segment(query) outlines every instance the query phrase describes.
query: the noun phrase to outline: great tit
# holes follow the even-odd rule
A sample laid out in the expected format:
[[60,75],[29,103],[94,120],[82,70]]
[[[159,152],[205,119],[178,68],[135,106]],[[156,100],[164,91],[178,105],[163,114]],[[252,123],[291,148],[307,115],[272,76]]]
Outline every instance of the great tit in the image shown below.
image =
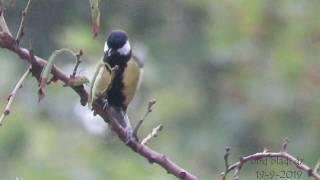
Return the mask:
[[133,98],[137,89],[140,84],[142,74],[143,62],[135,56],[133,55],[129,41],[128,36],[126,32],[122,30],[113,30],[108,36],[104,46],[104,52],[102,60],[98,63],[95,74],[91,82],[88,99],[89,103],[89,107],[92,108],[92,104],[96,98],[101,98],[105,100],[108,104],[114,108],[123,111],[125,114],[129,104]]

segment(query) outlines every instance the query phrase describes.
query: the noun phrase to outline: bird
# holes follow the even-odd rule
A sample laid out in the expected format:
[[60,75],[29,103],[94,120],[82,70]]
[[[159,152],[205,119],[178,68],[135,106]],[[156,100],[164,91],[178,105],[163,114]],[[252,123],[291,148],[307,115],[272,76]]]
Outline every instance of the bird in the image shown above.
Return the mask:
[[[142,60],[138,58],[133,54],[129,40],[128,35],[125,31],[121,30],[112,30],[109,34],[105,42],[103,52],[103,56],[97,65],[95,73],[91,81],[90,86],[88,99],[90,110],[94,102],[98,98],[103,99],[108,105],[121,112],[125,114],[130,103],[134,97],[138,88],[140,85],[143,72],[143,68],[144,64]],[[124,126],[128,125],[126,122]]]

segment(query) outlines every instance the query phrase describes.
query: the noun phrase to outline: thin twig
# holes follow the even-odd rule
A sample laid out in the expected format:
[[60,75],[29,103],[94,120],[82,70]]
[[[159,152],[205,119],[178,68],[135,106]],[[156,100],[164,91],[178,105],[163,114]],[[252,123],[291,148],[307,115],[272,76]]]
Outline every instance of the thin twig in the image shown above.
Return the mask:
[[8,98],[8,102],[5,108],[5,109],[1,115],[0,120],[0,127],[3,123],[3,121],[6,116],[10,114],[10,109],[13,102],[18,91],[22,86],[22,84],[29,74],[30,72],[31,67],[28,67],[27,71],[24,73],[17,83],[13,90],[10,94]]
[[155,101],[157,100],[153,99],[148,102],[148,106],[146,111],[142,118],[140,119],[134,129],[133,133],[133,137],[137,139],[138,140],[139,140],[138,135],[138,133],[139,129],[145,120],[147,116],[151,113],[153,109],[152,110],[153,105],[157,102]]
[[29,7],[31,3],[31,0],[28,0],[27,4],[24,10],[23,9],[21,15],[22,15],[20,24],[16,37],[17,44],[19,44],[21,39],[24,34],[24,30],[25,18],[27,14]]
[[156,137],[158,134],[163,128],[163,127],[161,124],[159,125],[153,129],[151,133],[149,134],[148,135],[148,136],[144,138],[141,142],[142,145],[146,145],[151,139]]
[[[69,53],[74,56],[78,59],[79,55],[78,57],[72,50],[65,48],[61,48],[63,49],[60,49],[53,51],[48,60],[45,67],[42,72],[41,74],[40,83],[39,81],[38,96],[39,102],[44,98],[47,86],[47,85],[51,83],[50,81],[48,83],[49,77],[52,73],[53,67],[55,66],[54,63],[57,58],[56,57],[62,53],[68,52]],[[52,79],[54,80],[58,80],[57,76]],[[68,86],[70,82],[69,80],[68,84]],[[74,78],[72,79],[73,81],[74,79]],[[70,79],[72,78],[68,78]]]
[[[225,162],[225,173],[228,169],[229,167],[228,156],[229,158],[231,148],[230,147],[226,147],[225,150],[224,160]],[[222,180],[225,180],[226,176],[226,174],[222,174]]]
[[73,70],[73,72],[71,76],[71,78],[75,78],[77,71],[77,70],[79,66],[82,61],[81,60],[81,56],[83,55],[83,51],[81,49],[76,55],[76,64]]

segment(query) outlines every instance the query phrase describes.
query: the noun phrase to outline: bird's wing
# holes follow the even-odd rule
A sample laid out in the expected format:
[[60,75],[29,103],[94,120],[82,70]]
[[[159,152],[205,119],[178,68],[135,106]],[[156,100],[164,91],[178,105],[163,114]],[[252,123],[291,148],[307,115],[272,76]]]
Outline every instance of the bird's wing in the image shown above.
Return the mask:
[[140,82],[142,71],[143,62],[137,60],[135,56],[132,56],[130,60],[128,61],[126,69],[123,76],[123,86],[124,84],[123,92],[122,92],[125,96],[126,98],[124,104],[126,107],[130,103],[133,98],[138,87]]
[[111,69],[109,65],[101,62],[99,62],[96,68],[95,74],[94,75],[90,83],[90,86],[88,100],[88,104],[91,110],[92,107],[92,104],[95,98],[96,97],[103,94],[108,88],[110,84],[111,80]]

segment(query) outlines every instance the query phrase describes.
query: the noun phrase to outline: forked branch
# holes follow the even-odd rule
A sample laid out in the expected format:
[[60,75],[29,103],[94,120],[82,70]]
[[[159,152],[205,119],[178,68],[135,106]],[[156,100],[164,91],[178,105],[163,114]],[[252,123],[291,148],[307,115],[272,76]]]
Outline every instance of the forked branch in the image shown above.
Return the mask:
[[153,111],[153,106],[155,105],[156,101],[154,98],[152,101],[151,99],[148,103],[148,106],[146,111],[142,118],[140,119],[134,129],[133,134],[134,138],[136,138],[139,142],[138,133],[139,129],[145,120],[148,115]]

